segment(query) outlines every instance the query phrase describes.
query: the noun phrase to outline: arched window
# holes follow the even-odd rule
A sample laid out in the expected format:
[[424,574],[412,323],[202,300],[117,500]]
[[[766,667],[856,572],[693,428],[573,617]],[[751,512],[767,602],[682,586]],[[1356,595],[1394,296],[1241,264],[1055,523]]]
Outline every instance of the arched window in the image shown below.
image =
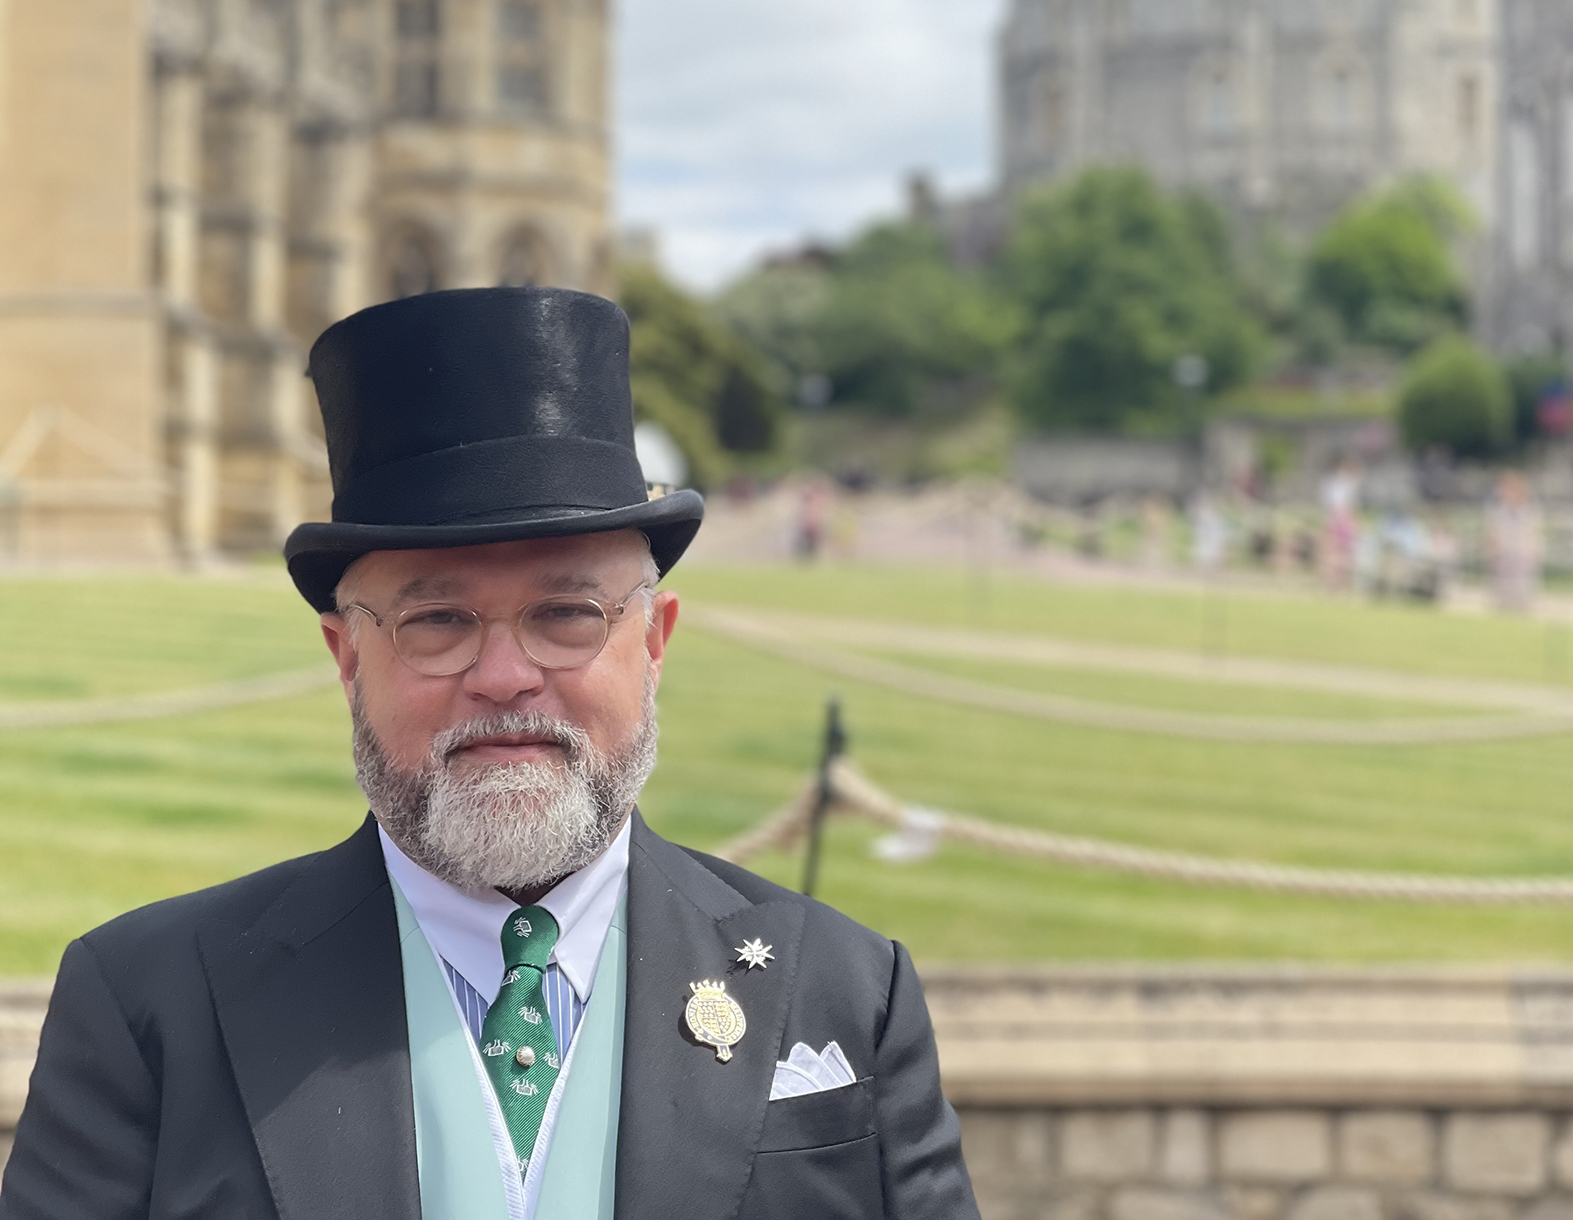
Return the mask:
[[437,241],[427,230],[414,225],[401,227],[393,233],[385,245],[384,270],[385,292],[390,299],[400,299],[438,290],[442,285],[441,263]]
[[1236,131],[1241,121],[1238,78],[1231,63],[1224,57],[1208,56],[1195,66],[1192,78],[1192,111],[1198,129],[1207,136],[1226,136]]
[[1518,269],[1528,271],[1540,264],[1543,250],[1542,233],[1543,218],[1541,193],[1543,188],[1541,153],[1534,126],[1523,117],[1517,117],[1509,124],[1506,144],[1508,197],[1507,206],[1508,247],[1513,263]]
[[523,118],[539,118],[552,110],[552,79],[549,53],[549,21],[540,0],[501,0],[495,11],[495,95],[498,109],[506,115]]
[[1320,120],[1323,130],[1336,135],[1351,135],[1359,132],[1367,120],[1368,108],[1368,81],[1361,65],[1355,61],[1341,57],[1326,64],[1321,75]]
[[1230,75],[1226,69],[1217,68],[1207,74],[1205,84],[1204,119],[1207,130],[1215,134],[1227,133],[1233,129],[1236,122],[1235,89]]
[[529,227],[521,227],[510,234],[502,244],[498,264],[498,285],[505,287],[521,287],[543,284],[549,281],[552,275],[551,259],[548,244],[538,231]]
[[396,113],[406,118],[430,118],[438,115],[441,105],[441,83],[439,67],[439,51],[442,32],[442,10],[438,0],[399,0],[395,10],[396,56],[393,105]]

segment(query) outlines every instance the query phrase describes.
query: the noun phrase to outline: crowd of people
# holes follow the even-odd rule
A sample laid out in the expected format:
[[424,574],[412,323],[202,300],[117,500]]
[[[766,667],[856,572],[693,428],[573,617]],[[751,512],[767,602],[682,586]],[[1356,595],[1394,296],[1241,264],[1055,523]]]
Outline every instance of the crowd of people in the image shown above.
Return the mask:
[[[1362,473],[1357,464],[1345,461],[1323,479],[1315,512],[1273,506],[1241,497],[1223,498],[1204,491],[1191,500],[1189,515],[1190,562],[1197,571],[1213,575],[1233,560],[1278,571],[1313,572],[1329,591],[1441,601],[1467,566],[1485,576],[1495,605],[1506,612],[1529,612],[1540,591],[1546,559],[1545,520],[1526,477],[1516,469],[1503,472],[1482,512],[1391,505],[1379,508],[1366,503]],[[1148,567],[1162,551],[1155,537],[1165,527],[1163,513],[1150,504],[1143,508],[1143,558]],[[1460,522],[1469,533],[1469,547],[1459,537]]]

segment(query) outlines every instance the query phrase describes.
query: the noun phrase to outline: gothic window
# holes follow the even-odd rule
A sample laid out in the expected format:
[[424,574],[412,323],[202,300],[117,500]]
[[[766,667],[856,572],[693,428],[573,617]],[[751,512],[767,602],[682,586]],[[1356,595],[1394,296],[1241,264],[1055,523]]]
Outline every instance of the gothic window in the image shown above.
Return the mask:
[[396,30],[400,40],[422,40],[437,37],[440,33],[440,8],[437,0],[399,0],[396,12]]
[[546,242],[537,231],[528,227],[521,227],[509,236],[502,246],[499,262],[498,285],[504,287],[524,287],[546,283],[551,277],[550,261]]
[[1240,110],[1237,78],[1230,63],[1225,58],[1208,56],[1195,66],[1191,80],[1189,111],[1193,126],[1208,136],[1225,136],[1234,132],[1240,124]]
[[1236,120],[1234,87],[1228,71],[1217,69],[1206,74],[1204,81],[1203,117],[1206,129],[1213,134],[1223,134],[1233,130]]
[[1057,143],[1064,138],[1066,127],[1066,101],[1064,88],[1057,82],[1049,81],[1042,88],[1041,113],[1042,133],[1048,143]]
[[385,292],[390,299],[400,299],[438,290],[441,286],[441,271],[437,243],[433,236],[421,227],[409,226],[396,232],[386,244],[385,269]]
[[500,0],[496,9],[495,72],[495,92],[499,111],[518,116],[538,116],[551,109],[551,75],[548,69],[546,46],[546,23],[540,0]]
[[1337,136],[1353,135],[1360,130],[1366,118],[1366,78],[1359,64],[1346,59],[1339,59],[1325,66],[1321,74],[1321,84],[1318,110],[1320,125],[1324,131]]
[[1334,71],[1331,82],[1329,113],[1330,126],[1336,131],[1343,132],[1351,130],[1354,126],[1355,110],[1353,94],[1354,90],[1352,73],[1346,68],[1339,68]]
[[1458,98],[1458,117],[1460,138],[1467,145],[1474,145],[1478,139],[1480,128],[1480,89],[1479,80],[1473,76],[1465,76],[1459,81]]
[[500,106],[505,110],[517,113],[529,113],[545,111],[548,102],[547,85],[544,66],[536,64],[503,64],[498,69],[498,93]]
[[1534,127],[1519,118],[1509,125],[1507,144],[1507,211],[1509,251],[1515,266],[1522,270],[1532,269],[1539,261],[1542,251],[1542,180],[1540,158]]
[[540,8],[538,0],[503,0],[498,9],[498,38],[501,43],[528,43],[536,41],[540,36]]
[[438,0],[398,0],[395,12],[395,30],[397,37],[397,55],[394,74],[394,109],[401,117],[432,118],[439,112],[441,97],[439,53],[442,30],[442,11]]

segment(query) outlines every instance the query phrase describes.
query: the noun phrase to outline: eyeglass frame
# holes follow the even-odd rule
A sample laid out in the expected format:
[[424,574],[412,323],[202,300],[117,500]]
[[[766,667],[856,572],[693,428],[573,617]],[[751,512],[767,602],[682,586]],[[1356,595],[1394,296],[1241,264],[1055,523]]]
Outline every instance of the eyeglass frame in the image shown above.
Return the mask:
[[[501,616],[484,616],[471,605],[438,601],[417,603],[400,610],[387,626],[395,655],[412,671],[425,677],[450,677],[465,673],[479,661],[485,645],[485,628],[495,622],[508,622],[513,640],[527,658],[539,668],[556,672],[571,670],[590,664],[604,651],[613,627],[622,621],[630,602],[641,592],[654,592],[649,580],[642,580],[619,601],[608,603],[597,597],[564,595],[552,595],[525,603],[509,618]],[[415,667],[400,651],[397,642],[397,633],[403,619],[417,611],[440,607],[468,612],[482,626],[482,634],[473,657],[462,667],[445,673],[427,673]],[[592,604],[601,612],[606,628],[601,644],[590,656],[571,665],[549,665],[535,657],[523,640],[518,626],[528,611],[547,603]],[[367,615],[378,629],[384,629],[386,618],[359,601],[347,603],[339,612],[345,615],[354,609]]]

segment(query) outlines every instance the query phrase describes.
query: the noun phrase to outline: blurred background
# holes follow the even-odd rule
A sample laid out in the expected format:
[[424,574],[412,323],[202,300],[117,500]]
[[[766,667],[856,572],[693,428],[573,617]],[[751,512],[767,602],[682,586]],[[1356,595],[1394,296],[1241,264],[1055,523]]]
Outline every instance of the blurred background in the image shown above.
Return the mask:
[[641,805],[660,832],[815,894],[909,946],[921,965],[985,1215],[1097,1220],[1553,1220],[1573,1214],[1573,384],[1573,1],[1550,0],[644,0],[258,0],[9,0],[0,6],[0,971],[0,1149],[23,1093],[48,980],[68,939],[124,910],[337,842],[361,821],[342,697],[277,549],[295,523],[326,517],[332,492],[304,354],[324,326],[368,304],[448,287],[554,284],[616,296],[630,315],[639,452],[649,480],[705,490],[709,519],[673,581],[686,609],[661,694],[662,761]]

